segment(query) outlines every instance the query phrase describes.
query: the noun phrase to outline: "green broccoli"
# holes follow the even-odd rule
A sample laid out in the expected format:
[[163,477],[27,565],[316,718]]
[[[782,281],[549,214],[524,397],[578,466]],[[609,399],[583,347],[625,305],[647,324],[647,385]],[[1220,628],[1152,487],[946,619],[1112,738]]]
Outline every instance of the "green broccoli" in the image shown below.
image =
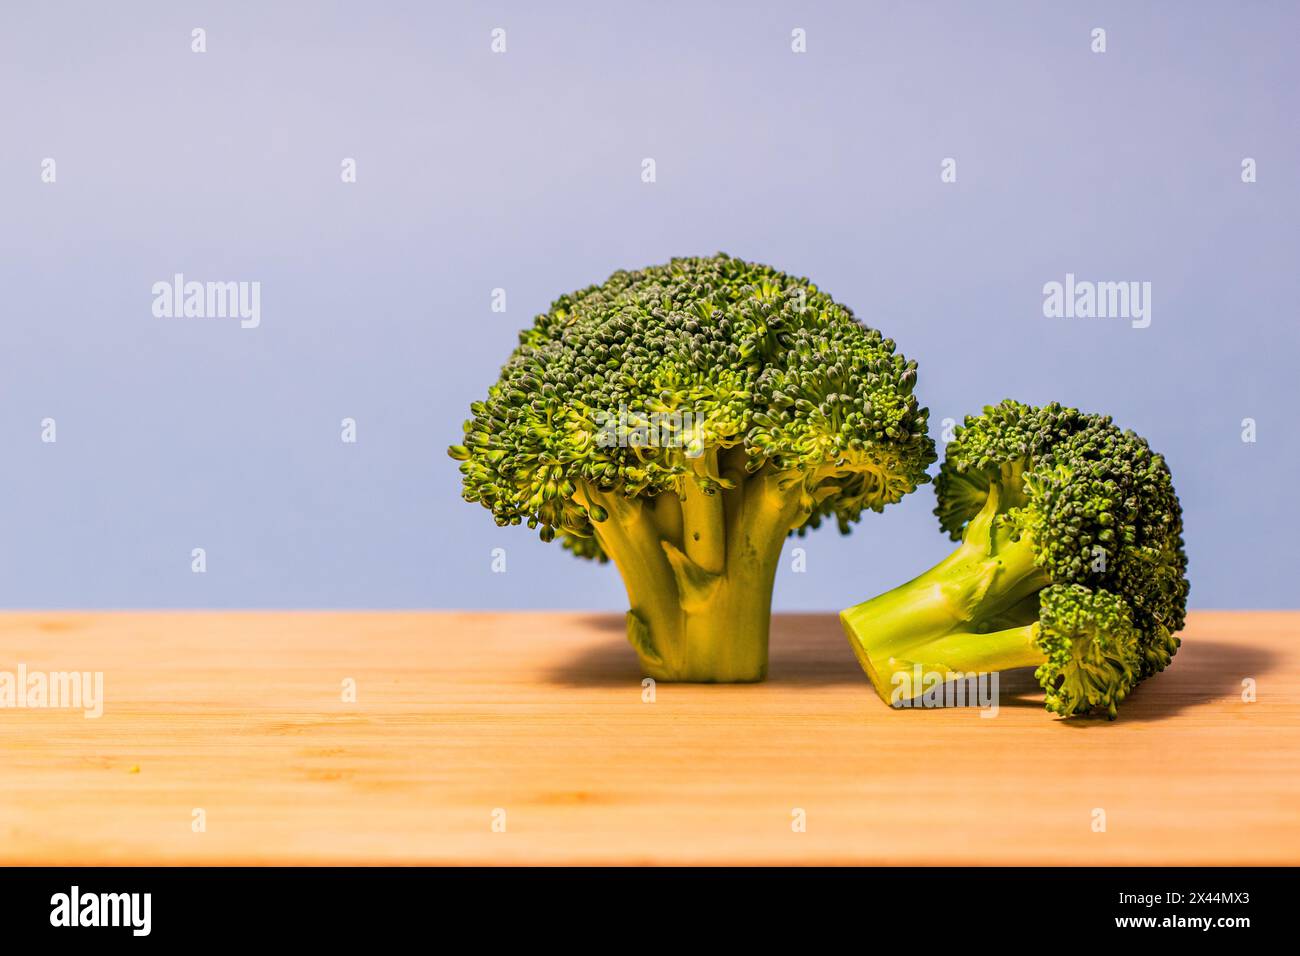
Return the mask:
[[917,366],[808,280],[719,254],[614,274],[604,283],[561,297],[528,328],[484,401],[473,402],[463,444],[449,449],[463,472],[463,497],[491,509],[498,526],[526,523],[581,557],[615,561],[628,593],[627,633],[646,675],[662,680],[736,682],[765,678],[772,586],[784,538],[833,516],[844,533],[866,508],[877,512],[925,482],[936,453],[913,392]]
[[919,665],[922,674],[963,675],[1031,665],[1046,694],[1047,710],[1065,716],[1103,710],[1113,719],[1119,703],[1142,680],[1165,668],[1179,646],[1188,591],[1180,505],[1166,464],[1139,435],[1116,428],[1111,419],[1052,404],[1038,409],[1009,400],[967,419],[950,444],[936,481],[939,525],[961,546],[932,568],[907,583],[842,612],[841,619],[857,657],[882,698],[889,702]]

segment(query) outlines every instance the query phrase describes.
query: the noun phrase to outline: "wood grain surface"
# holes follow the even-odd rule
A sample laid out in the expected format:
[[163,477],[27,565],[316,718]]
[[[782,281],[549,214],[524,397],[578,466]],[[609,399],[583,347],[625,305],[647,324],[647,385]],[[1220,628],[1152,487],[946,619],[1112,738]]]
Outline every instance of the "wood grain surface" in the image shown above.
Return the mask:
[[[832,615],[778,615],[773,629],[770,680],[758,686],[659,685],[649,704],[619,616],[561,613],[104,612],[0,614],[0,671],[103,671],[104,716],[49,709],[0,709],[0,864],[515,864],[521,863],[1300,864],[1300,612],[1202,612],[1192,615],[1174,665],[1134,694],[1115,723],[1051,719],[1024,674],[1004,676],[1002,709],[991,720],[970,709],[892,711],[873,694]],[[1257,701],[1241,700],[1246,677],[1257,681]],[[806,813],[806,833],[791,828],[796,808]],[[346,679],[356,681],[356,702],[342,700]],[[497,809],[505,811],[505,833],[491,830]],[[1105,811],[1105,833],[1092,828],[1096,808]],[[193,830],[194,810],[203,810],[206,830]]]

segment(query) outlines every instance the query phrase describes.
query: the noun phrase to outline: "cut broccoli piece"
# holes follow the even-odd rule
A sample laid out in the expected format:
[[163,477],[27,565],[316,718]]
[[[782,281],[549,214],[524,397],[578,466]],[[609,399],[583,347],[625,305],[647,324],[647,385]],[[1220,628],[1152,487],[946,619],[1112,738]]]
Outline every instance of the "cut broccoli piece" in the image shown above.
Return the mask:
[[913,671],[964,674],[1032,666],[1046,694],[1046,709],[1063,716],[1103,711],[1114,719],[1118,705],[1140,681],[1165,668],[1178,648],[1188,591],[1180,505],[1166,464],[1139,435],[1117,428],[1110,419],[1054,404],[1037,408],[1009,400],[967,419],[950,444],[936,483],[939,525],[961,544],[937,565],[903,585],[840,613],[855,653],[882,698],[889,702],[896,674]]

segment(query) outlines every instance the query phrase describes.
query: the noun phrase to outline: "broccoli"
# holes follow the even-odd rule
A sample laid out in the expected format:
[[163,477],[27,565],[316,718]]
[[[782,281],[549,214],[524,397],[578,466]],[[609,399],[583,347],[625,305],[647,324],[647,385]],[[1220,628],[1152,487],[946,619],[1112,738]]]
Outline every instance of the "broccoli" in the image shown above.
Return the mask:
[[808,280],[721,254],[615,273],[604,283],[561,297],[526,330],[485,400],[472,403],[463,444],[448,449],[463,473],[463,498],[490,508],[498,526],[527,524],[581,557],[616,563],[628,592],[627,635],[647,676],[666,681],[751,682],[765,678],[772,586],[784,539],[833,516],[844,533],[865,509],[879,511],[928,480],[926,468],[936,460],[924,410],[913,395],[917,366]]
[[1111,419],[1054,404],[1036,408],[1008,400],[966,420],[949,446],[935,483],[941,528],[961,544],[949,556],[911,581],[842,612],[840,617],[857,657],[882,698],[889,702],[892,685],[904,686],[919,664],[922,674],[959,675],[1034,665],[1049,711],[1064,716],[1104,711],[1114,720],[1119,702],[1142,680],[1164,669],[1179,647],[1188,591],[1180,505],[1166,463],[1139,435],[1116,428]]

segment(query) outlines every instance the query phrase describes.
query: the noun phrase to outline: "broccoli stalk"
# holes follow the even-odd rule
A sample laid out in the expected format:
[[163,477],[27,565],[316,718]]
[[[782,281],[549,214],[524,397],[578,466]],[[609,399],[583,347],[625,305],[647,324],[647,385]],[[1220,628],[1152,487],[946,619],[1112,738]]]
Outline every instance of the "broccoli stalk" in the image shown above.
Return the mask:
[[938,564],[906,583],[840,613],[857,658],[886,702],[899,687],[895,674],[911,675],[918,663],[924,673],[954,674],[997,671],[1042,664],[1047,658],[1035,639],[1038,608],[1034,596],[1051,581],[1037,565],[1035,549],[1028,535],[1012,541],[1004,526],[996,522],[1001,488],[993,485],[983,508],[967,527],[961,545]]
[[1037,409],[1009,400],[967,420],[950,445],[936,485],[940,523],[960,544],[950,555],[911,581],[841,612],[841,620],[857,657],[881,698],[890,704],[920,691],[907,677],[919,671],[946,681],[962,675],[1033,666],[1049,711],[1065,716],[1102,711],[1115,718],[1118,705],[1139,682],[1166,667],[1178,647],[1188,591],[1180,506],[1165,462],[1136,434],[1119,430],[1107,417],[1086,414],[1054,404]]
[[777,474],[768,472],[733,480],[735,486],[707,494],[692,478],[684,481],[681,496],[667,492],[652,499],[628,499],[619,494],[585,487],[574,496],[590,510],[597,506],[607,517],[594,524],[594,537],[621,571],[629,597],[628,638],[640,658],[645,675],[661,680],[739,682],[762,680],[766,676],[771,593],[784,539],[799,519],[799,498],[780,491]]
[[809,281],[721,255],[614,274],[606,283],[562,297],[526,331],[485,401],[472,403],[464,443],[448,450],[461,464],[464,498],[489,508],[499,525],[529,524],[547,541],[557,538],[577,556],[616,563],[628,593],[627,633],[645,674],[663,680],[745,682],[765,678],[772,586],[784,539],[834,517],[842,533],[866,510],[880,511],[927,480],[926,468],[935,458],[925,410],[914,399],[915,365]]

